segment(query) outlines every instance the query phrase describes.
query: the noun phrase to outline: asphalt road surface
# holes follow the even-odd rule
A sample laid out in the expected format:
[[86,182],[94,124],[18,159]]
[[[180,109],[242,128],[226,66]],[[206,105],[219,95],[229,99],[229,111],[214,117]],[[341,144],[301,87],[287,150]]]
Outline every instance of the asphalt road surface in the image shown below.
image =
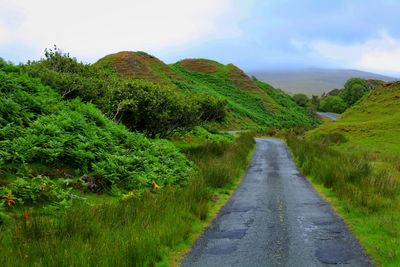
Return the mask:
[[332,120],[335,120],[339,118],[339,115],[333,113],[317,112],[316,113],[321,116],[326,117]]
[[278,139],[256,138],[257,146],[252,158],[250,166],[237,189],[206,230],[193,246],[191,252],[181,261],[181,266],[307,266],[372,266],[370,258],[366,255],[353,234],[348,231],[344,222],[334,211],[328,202],[318,194],[304,176],[299,173],[284,142]]
[[240,130],[231,130],[233,131],[228,131],[228,133],[233,134],[235,134],[241,132]]

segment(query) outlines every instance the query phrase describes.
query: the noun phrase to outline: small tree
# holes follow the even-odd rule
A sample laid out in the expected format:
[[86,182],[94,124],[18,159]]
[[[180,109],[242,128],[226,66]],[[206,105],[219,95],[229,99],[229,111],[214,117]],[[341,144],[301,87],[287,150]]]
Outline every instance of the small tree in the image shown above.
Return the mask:
[[359,100],[368,92],[369,92],[369,86],[365,79],[357,78],[351,78],[345,83],[344,87],[339,96],[346,102],[348,106],[350,106],[354,104]]
[[338,113],[342,113],[346,110],[347,106],[343,99],[337,96],[329,96],[320,101],[321,102],[319,108],[321,111]]
[[300,94],[302,93],[298,94],[295,94],[292,98],[295,103],[300,106],[305,107],[309,101],[308,97],[304,94]]

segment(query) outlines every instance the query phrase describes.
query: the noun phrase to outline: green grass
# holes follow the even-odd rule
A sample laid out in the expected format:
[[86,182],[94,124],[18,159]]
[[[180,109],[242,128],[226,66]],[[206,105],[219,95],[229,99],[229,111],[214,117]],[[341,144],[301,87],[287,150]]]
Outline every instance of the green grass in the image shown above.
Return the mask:
[[400,142],[400,87],[400,83],[389,83],[377,88],[369,95],[365,97],[356,105],[346,111],[339,120],[327,122],[321,127],[310,131],[305,134],[305,138],[297,139],[288,138],[287,142],[296,160],[297,164],[304,174],[308,175],[317,187],[333,204],[341,216],[345,218],[351,229],[377,265],[388,266],[400,266],[400,258]]
[[[54,215],[34,213],[27,219],[17,215],[0,228],[0,261],[6,266],[151,266],[155,263],[160,262],[168,263],[168,259],[176,249],[181,248],[186,244],[190,244],[193,232],[199,232],[201,223],[207,220],[213,205],[216,192],[229,192],[239,177],[247,167],[250,152],[254,146],[254,139],[249,135],[242,135],[233,143],[206,143],[201,146],[191,148],[186,151],[188,157],[194,161],[199,167],[197,174],[191,178],[186,186],[171,187],[167,186],[152,193],[147,192],[140,196],[116,203],[95,205],[79,204],[64,212]],[[230,177],[225,176],[225,170],[229,170]]]

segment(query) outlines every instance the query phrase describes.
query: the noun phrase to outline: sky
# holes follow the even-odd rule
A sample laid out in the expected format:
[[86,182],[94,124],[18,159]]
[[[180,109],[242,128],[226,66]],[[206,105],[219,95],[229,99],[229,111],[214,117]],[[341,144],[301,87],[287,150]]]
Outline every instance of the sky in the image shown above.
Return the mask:
[[199,1],[187,0],[106,0],[70,0],[66,1],[52,0],[0,0],[0,55],[3,59],[17,63],[41,59],[45,48],[51,48],[55,44],[63,51],[83,62],[93,63],[105,55],[122,51],[144,51],[157,57],[167,63],[172,63],[185,58],[209,58],[225,64],[232,63],[247,71],[256,71],[272,69],[325,68],[341,68],[362,70],[400,77],[400,0],[216,0],[203,0]]

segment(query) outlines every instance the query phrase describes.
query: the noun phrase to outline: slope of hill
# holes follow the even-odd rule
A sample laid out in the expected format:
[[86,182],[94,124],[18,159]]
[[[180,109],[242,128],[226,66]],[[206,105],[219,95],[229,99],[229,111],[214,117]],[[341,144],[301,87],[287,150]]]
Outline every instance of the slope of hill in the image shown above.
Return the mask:
[[66,177],[72,179],[75,183],[79,182],[78,178],[85,174],[96,176],[89,179],[96,184],[96,192],[109,190],[112,186],[124,190],[151,188],[153,180],[161,185],[180,183],[188,178],[191,166],[185,156],[178,152],[175,146],[164,140],[151,140],[138,133],[129,132],[127,128],[108,119],[92,104],[86,104],[77,99],[69,101],[63,99],[59,94],[49,87],[42,85],[38,79],[34,79],[23,73],[20,68],[7,64],[0,59],[0,98],[1,102],[0,111],[0,196],[6,195],[9,187],[13,194],[20,197],[22,203],[33,204],[42,192],[36,188],[38,178],[45,184],[63,177],[62,186],[65,190]]
[[[227,99],[229,112],[227,123],[215,125],[221,129],[271,127],[310,125],[317,124],[318,120],[307,112],[304,108],[298,107],[287,95],[284,106],[275,99],[276,95],[262,89],[263,86],[270,87],[270,86],[259,81],[258,84],[249,77],[241,70],[232,64],[224,65],[211,60],[201,59],[186,59],[170,65],[167,65],[155,58],[142,52],[122,52],[101,58],[95,65],[113,69],[125,78],[144,79],[152,82],[170,86],[181,91],[202,94],[206,93],[217,98]],[[285,95],[281,90],[279,95]]]
[[397,141],[400,140],[400,82],[390,82],[379,86],[367,96],[362,99],[360,103],[352,107],[342,114],[340,119],[328,123],[323,126],[308,133],[310,137],[338,132],[344,135],[350,141],[351,147],[346,142],[342,146],[350,150],[355,148],[360,149],[367,153],[371,153],[392,154],[396,153],[400,154],[400,143]]
[[381,75],[357,70],[327,69],[306,69],[302,70],[282,70],[260,71],[255,71],[249,72],[249,75],[254,75],[259,79],[272,85],[275,87],[284,89],[287,92],[291,94],[300,93],[304,93],[310,95],[320,95],[325,92],[326,93],[336,88],[343,88],[343,86],[348,79],[354,77],[358,77],[366,79],[376,79],[386,81],[393,81],[397,79],[395,78]]

